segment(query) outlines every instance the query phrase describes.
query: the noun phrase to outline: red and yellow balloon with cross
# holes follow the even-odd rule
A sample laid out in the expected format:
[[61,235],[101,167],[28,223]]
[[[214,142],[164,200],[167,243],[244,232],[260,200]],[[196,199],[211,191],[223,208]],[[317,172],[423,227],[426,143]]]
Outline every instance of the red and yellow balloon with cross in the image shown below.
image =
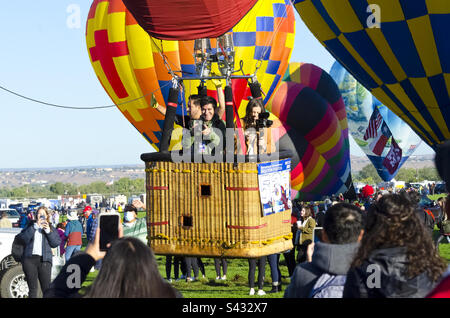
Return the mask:
[[[172,78],[170,71],[183,71],[183,76],[195,76],[195,66],[193,54],[194,41],[172,41],[153,38],[140,26],[121,0],[94,0],[89,13],[86,28],[86,37],[88,53],[95,72],[104,89],[126,118],[144,137],[155,149],[159,149],[159,142],[161,138],[164,116],[151,106],[152,94],[160,105],[166,106]],[[232,30],[234,39],[236,67],[243,61],[243,70],[247,75],[255,72],[265,94],[264,99],[266,103],[275,91],[287,68],[294,44],[295,24],[294,10],[290,2],[283,0],[263,0],[256,3],[244,17]],[[190,94],[196,94],[199,81],[184,81],[185,89],[180,100],[185,102]],[[208,94],[215,95],[215,86],[207,81]],[[239,115],[244,115],[246,103],[245,99],[240,105]],[[171,147],[180,141],[172,136]]]

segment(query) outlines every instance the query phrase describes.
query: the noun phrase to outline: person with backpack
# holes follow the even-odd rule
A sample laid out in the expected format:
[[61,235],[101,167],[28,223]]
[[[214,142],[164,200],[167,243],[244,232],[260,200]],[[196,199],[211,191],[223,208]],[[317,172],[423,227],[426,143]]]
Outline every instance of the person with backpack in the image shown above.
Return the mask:
[[410,199],[406,193],[385,195],[378,201],[372,205],[368,213],[363,236],[360,247],[355,256],[348,272],[343,294],[343,298],[421,298],[426,296],[435,286],[441,278],[447,267],[447,263],[436,250],[431,237],[421,222],[415,210],[416,206]]
[[298,264],[295,269],[291,281],[284,294],[284,298],[341,298],[343,292],[346,274],[350,266],[350,264],[359,246],[359,242],[363,234],[363,224],[360,209],[353,205],[346,203],[337,203],[328,209],[325,215],[324,220],[322,236],[322,241],[315,243],[311,261]]
[[82,225],[78,218],[77,210],[71,210],[68,215],[67,218],[69,222],[67,224],[65,228],[65,235],[67,238],[67,244],[66,248],[65,257],[66,261],[68,261],[72,255],[76,252],[81,250],[83,229]]

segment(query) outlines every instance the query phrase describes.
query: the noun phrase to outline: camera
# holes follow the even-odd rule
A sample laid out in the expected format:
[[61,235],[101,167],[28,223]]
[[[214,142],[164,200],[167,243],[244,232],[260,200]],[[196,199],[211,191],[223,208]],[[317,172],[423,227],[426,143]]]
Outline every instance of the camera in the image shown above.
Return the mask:
[[273,121],[268,119],[270,115],[270,113],[268,112],[263,112],[259,114],[259,118],[256,121],[256,129],[267,128],[268,128],[273,125]]

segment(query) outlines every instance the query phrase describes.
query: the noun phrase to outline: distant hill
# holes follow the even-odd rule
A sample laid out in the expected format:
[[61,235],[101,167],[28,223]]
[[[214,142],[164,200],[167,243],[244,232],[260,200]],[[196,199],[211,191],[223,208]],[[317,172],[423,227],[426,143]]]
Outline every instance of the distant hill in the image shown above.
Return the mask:
[[39,185],[52,184],[57,182],[77,184],[80,185],[100,181],[108,183],[113,182],[126,177],[132,179],[145,178],[145,164],[140,165],[128,165],[106,166],[73,167],[57,168],[14,169],[0,169],[0,187],[7,187],[11,188],[26,185],[41,184]]
[[[404,164],[401,168],[416,168],[418,169],[426,167],[435,167],[434,160],[434,154],[432,155],[425,155],[411,156]],[[365,166],[371,163],[369,159],[365,156],[364,157],[356,156],[351,156],[351,164],[352,172],[357,172],[361,170]]]
[[[93,166],[50,168],[34,168],[12,169],[0,169],[0,188],[7,187],[11,188],[25,185],[36,184],[44,185],[58,182],[78,184],[88,184],[96,181],[100,181],[108,183],[113,182],[125,177],[132,179],[145,178],[145,165],[129,165]],[[413,168],[434,167],[434,155],[424,155],[420,156],[411,156],[402,167]],[[358,172],[365,166],[371,163],[367,157],[351,156],[351,163],[352,173]]]

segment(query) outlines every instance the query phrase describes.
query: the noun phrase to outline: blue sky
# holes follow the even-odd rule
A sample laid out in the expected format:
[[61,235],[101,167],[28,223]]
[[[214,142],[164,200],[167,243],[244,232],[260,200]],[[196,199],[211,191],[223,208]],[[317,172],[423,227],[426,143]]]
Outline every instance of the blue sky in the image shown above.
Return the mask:
[[[33,98],[56,104],[82,107],[112,105],[111,101],[97,79],[89,61],[85,40],[85,23],[92,0],[25,0],[21,1],[5,1],[0,12],[1,47],[0,54],[0,86]],[[1,149],[0,168],[22,168],[130,164],[141,164],[140,155],[153,149],[150,145],[116,108],[97,110],[78,110],[58,109],[27,101],[0,90],[0,145]],[[334,60],[309,31],[296,13],[296,44],[290,61],[314,63],[329,72]],[[79,8],[80,16],[80,26],[69,27],[67,21],[77,22],[71,18],[75,11],[67,11],[71,8]],[[423,142],[415,154],[428,154],[435,153]],[[351,155],[363,156],[363,154],[351,139]]]

